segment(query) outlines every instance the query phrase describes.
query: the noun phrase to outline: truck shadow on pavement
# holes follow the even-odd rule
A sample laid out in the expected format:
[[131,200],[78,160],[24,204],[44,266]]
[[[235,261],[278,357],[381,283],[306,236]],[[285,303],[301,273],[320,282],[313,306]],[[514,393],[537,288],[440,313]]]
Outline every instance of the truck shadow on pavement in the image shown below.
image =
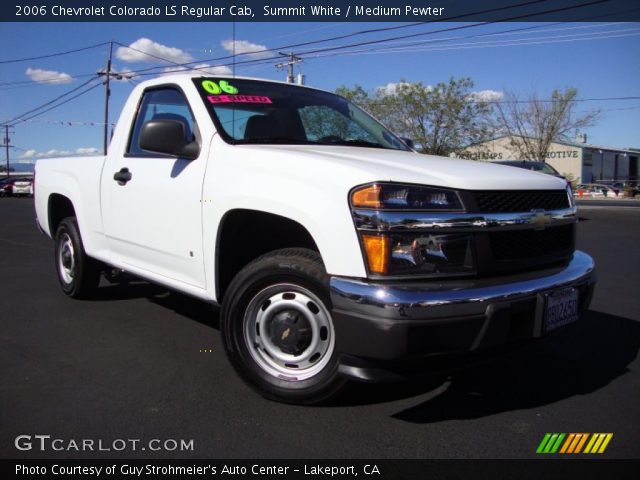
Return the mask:
[[[352,382],[342,395],[326,406],[343,407],[382,403],[421,397],[422,401],[393,415],[395,419],[415,423],[430,423],[455,419],[475,419],[502,412],[542,406],[575,396],[597,391],[616,379],[630,372],[629,366],[637,357],[640,346],[640,322],[602,312],[588,311],[579,323],[558,334],[526,344],[521,348],[501,353],[494,357],[450,371],[444,371],[403,383],[389,384],[365,384]],[[179,315],[215,329],[219,329],[219,310],[207,303],[153,284],[133,278],[124,282],[103,286],[95,300],[106,301],[142,298],[173,311]]]
[[103,282],[91,301],[97,301],[131,300],[144,298],[152,303],[156,304],[173,311],[177,314],[215,329],[219,329],[219,321],[218,308],[196,298],[178,292],[172,291],[163,286],[151,283],[133,276],[127,276],[115,282]]
[[522,349],[480,365],[467,368],[451,375],[448,388],[433,398],[394,414],[393,418],[413,423],[430,423],[455,419],[474,419],[508,411],[539,407],[578,395],[583,395],[599,390],[618,378],[630,372],[629,366],[637,357],[640,346],[640,322],[600,312],[589,311],[580,323],[570,330],[529,345]]

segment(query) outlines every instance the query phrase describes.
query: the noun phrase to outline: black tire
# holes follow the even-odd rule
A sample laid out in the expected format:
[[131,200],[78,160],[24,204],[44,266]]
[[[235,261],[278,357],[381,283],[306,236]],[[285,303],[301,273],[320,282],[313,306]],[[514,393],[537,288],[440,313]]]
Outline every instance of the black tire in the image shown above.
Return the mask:
[[73,298],[90,298],[95,292],[99,283],[101,270],[99,262],[87,256],[85,252],[77,222],[75,217],[67,217],[61,221],[55,235],[55,248],[54,259],[58,279],[64,293]]
[[248,264],[233,279],[225,295],[220,315],[224,346],[230,361],[238,373],[250,386],[269,399],[287,403],[308,404],[324,402],[338,393],[346,380],[338,374],[338,356],[335,350],[335,332],[332,322],[328,278],[319,254],[307,249],[294,248],[279,250],[266,254]]

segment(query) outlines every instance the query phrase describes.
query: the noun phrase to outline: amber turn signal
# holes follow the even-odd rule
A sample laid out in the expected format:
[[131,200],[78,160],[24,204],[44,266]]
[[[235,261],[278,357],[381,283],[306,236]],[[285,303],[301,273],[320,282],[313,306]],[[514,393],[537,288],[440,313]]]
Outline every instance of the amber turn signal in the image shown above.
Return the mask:
[[375,235],[363,235],[362,237],[367,257],[370,273],[379,274],[384,274],[387,272],[389,255],[390,243],[389,238],[385,236]]
[[353,207],[376,208],[380,208],[382,205],[380,198],[382,187],[376,184],[368,185],[352,192],[351,199],[351,203]]

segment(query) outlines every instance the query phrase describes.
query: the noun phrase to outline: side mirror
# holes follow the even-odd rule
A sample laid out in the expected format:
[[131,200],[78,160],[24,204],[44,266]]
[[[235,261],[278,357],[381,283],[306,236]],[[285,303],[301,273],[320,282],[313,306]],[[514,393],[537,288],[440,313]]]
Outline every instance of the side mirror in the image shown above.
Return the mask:
[[409,148],[414,149],[415,147],[414,141],[412,139],[405,137],[401,137],[401,139]]
[[188,143],[186,137],[186,128],[183,122],[177,120],[161,119],[156,120],[151,120],[143,124],[140,134],[139,141],[141,149],[153,152],[167,154],[191,160],[198,158],[200,149],[198,143],[194,141]]

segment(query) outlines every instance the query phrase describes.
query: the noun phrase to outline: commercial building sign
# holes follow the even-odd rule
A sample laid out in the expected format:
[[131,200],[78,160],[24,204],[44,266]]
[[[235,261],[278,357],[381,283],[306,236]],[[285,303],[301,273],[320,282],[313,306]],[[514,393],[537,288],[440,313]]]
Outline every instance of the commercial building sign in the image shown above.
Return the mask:
[[579,158],[579,153],[576,149],[572,151],[549,151],[547,152],[545,157],[548,158]]

